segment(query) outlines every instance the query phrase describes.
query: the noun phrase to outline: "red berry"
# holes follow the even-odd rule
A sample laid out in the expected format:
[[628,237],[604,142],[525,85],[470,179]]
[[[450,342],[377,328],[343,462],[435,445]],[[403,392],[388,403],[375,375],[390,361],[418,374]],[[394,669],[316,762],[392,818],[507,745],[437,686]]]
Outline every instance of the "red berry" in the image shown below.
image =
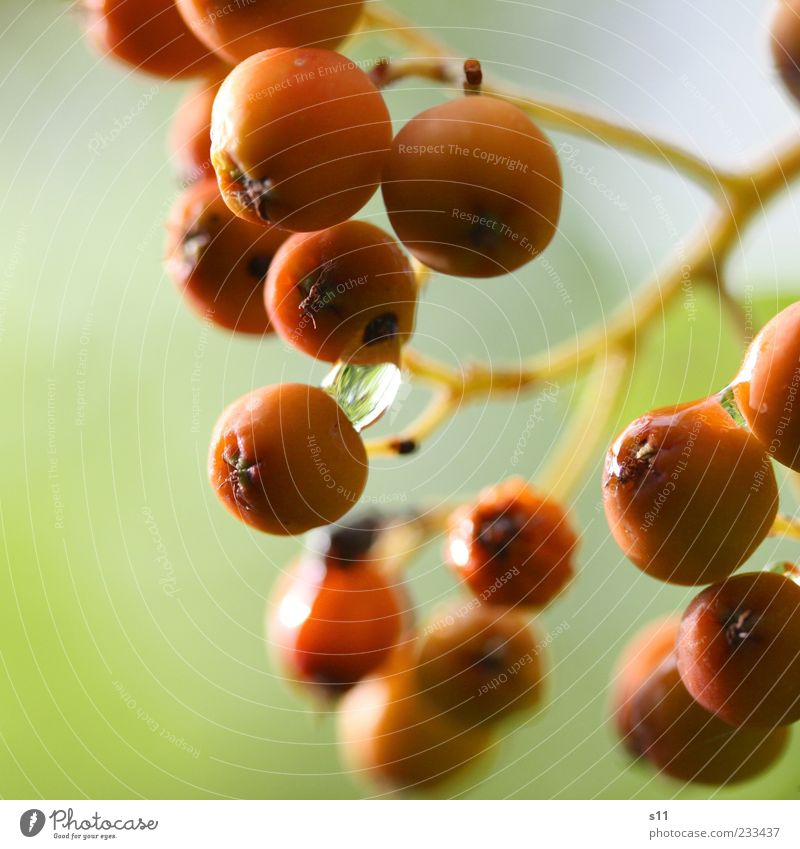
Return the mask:
[[338,736],[343,758],[355,777],[373,782],[386,791],[410,794],[428,792],[463,775],[488,753],[491,743],[489,730],[458,722],[439,712],[418,691],[417,677],[408,669],[410,651],[401,651],[382,672],[366,679],[354,687],[341,702],[338,723]]
[[173,156],[178,176],[186,186],[214,176],[210,153],[211,141],[210,136],[212,107],[221,81],[203,80],[184,98],[174,116],[169,133],[169,146]]
[[99,53],[110,56],[143,72],[166,78],[178,78],[205,75],[224,72],[225,64],[193,35],[179,13],[173,0],[79,0],[78,8],[84,17],[87,35],[90,42]]
[[650,627],[636,637],[623,657],[622,667],[617,673],[614,701],[617,727],[630,753],[646,760],[664,774],[683,781],[719,785],[747,780],[763,772],[775,764],[786,748],[789,736],[786,729],[733,728],[708,712],[692,698],[682,683],[677,670],[674,649],[678,626],[677,618]]
[[786,88],[796,101],[800,101],[800,0],[778,0],[771,28],[771,49],[776,68]]
[[297,384],[281,384],[258,389],[239,399],[225,410],[216,425],[212,439],[209,458],[209,478],[214,491],[227,509],[240,520],[264,532],[280,535],[294,535],[337,521],[354,506],[362,494],[367,481],[368,461],[363,441],[336,402],[321,389]]
[[740,374],[733,385],[737,403],[750,428],[771,455],[781,463],[800,472],[800,301],[782,311],[768,323],[751,343]]
[[270,609],[269,640],[290,680],[312,685],[325,696],[338,696],[386,662],[390,654],[401,642],[409,611],[409,603],[405,593],[382,569],[380,563],[337,557],[318,557],[309,553],[293,566],[281,582],[278,594]]
[[744,429],[739,427],[714,396],[699,402],[658,410],[639,418],[626,428],[614,443],[607,456],[603,486],[604,507],[612,534],[626,555],[644,572],[662,581],[688,585],[707,583],[727,577],[748,558],[768,534],[778,510],[778,491],[774,472],[761,444]]
[[520,605],[543,607],[562,591],[573,575],[573,559],[578,539],[567,516],[559,505],[529,488],[521,478],[512,478],[501,484],[484,490],[476,501],[457,510],[450,519],[446,552],[448,561],[456,573],[484,603],[511,606]]
[[475,600],[452,605],[432,619],[420,637],[417,652],[417,674],[421,694],[435,706],[444,716],[471,724],[496,723],[514,714],[531,712],[540,706],[543,699],[546,674],[544,659],[545,640],[531,627],[524,615],[495,606],[482,605]]
[[256,223],[268,222],[290,230],[306,232],[324,229],[347,220],[360,210],[376,191],[391,138],[391,123],[384,99],[366,73],[343,55],[320,49],[275,50],[258,53],[237,66],[222,84],[212,112],[212,159],[224,198],[234,212]]
[[291,235],[282,230],[252,224],[237,217],[228,208],[219,193],[216,181],[209,179],[190,187],[178,199],[170,213],[166,254],[166,270],[191,307],[200,315],[225,328],[244,333],[263,334],[272,330],[263,300],[266,274],[279,247]]
[[678,667],[684,684],[695,699],[707,709],[729,724],[768,727],[789,724],[800,720],[800,587],[790,578],[774,573],[763,572],[737,575],[700,593],[689,606],[682,620],[677,649]]
[[288,343],[310,355],[329,362],[345,359],[358,364],[373,364],[399,361],[400,347],[407,342],[413,332],[418,292],[415,277],[408,259],[394,239],[375,226],[364,222],[350,221],[316,233],[295,235],[280,250],[270,270],[265,291],[266,306],[276,331]]
[[266,49],[308,46],[334,48],[346,38],[355,27],[362,12],[364,0],[175,0],[180,12],[200,39],[234,64],[243,61],[252,55]]
[[486,96],[465,96],[434,107],[413,118],[396,136],[383,175],[383,196],[394,231],[410,251],[425,265],[447,274],[474,277],[491,277],[505,274],[527,264],[546,248],[555,234],[561,207],[562,181],[559,163],[553,145],[517,106]]

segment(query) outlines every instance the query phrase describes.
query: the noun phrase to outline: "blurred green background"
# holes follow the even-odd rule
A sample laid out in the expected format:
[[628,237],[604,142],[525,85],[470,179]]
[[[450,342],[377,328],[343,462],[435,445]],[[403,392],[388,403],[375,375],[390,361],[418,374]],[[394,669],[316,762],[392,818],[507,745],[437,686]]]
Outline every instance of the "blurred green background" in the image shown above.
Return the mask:
[[[0,796],[17,798],[354,797],[364,792],[339,766],[331,718],[317,715],[284,686],[265,650],[262,624],[268,593],[299,544],[252,534],[218,508],[203,470],[209,431],[224,404],[257,385],[287,379],[318,381],[325,370],[274,341],[240,340],[208,328],[184,310],[161,268],[164,217],[178,191],[164,143],[171,115],[187,87],[136,76],[89,53],[65,1],[0,3],[0,55],[3,170],[0,239],[0,384],[3,388],[0,493]],[[673,138],[723,164],[739,163],[798,129],[798,116],[779,92],[767,55],[765,25],[771,3],[754,0],[720,3],[596,0],[517,2],[394,0],[395,5],[498,74]],[[452,362],[472,356],[502,361],[544,349],[622,303],[666,256],[682,249],[683,235],[707,210],[708,199],[671,170],[555,133],[565,159],[566,203],[561,232],[546,258],[513,278],[476,282],[435,278],[421,310],[417,345]],[[684,605],[693,593],[656,583],[625,562],[610,539],[599,508],[599,455],[572,506],[584,534],[578,581],[542,618],[545,629],[570,624],[553,643],[554,701],[541,716],[504,730],[490,769],[449,793],[470,797],[563,798],[798,798],[800,735],[779,767],[760,780],[729,790],[684,787],[629,763],[616,746],[606,718],[608,677],[621,644],[646,620]],[[473,404],[413,457],[375,463],[366,498],[372,505],[464,496],[515,471],[536,480],[580,388],[564,382],[554,400],[537,405],[541,418],[518,466],[511,459],[537,398]],[[740,356],[739,336],[715,298],[697,281],[649,338],[638,340],[635,378],[614,427],[653,406],[697,397],[726,384]],[[746,235],[731,267],[731,282],[754,329],[796,294],[798,213],[789,195]],[[454,591],[434,542],[413,570],[413,589],[422,611]],[[405,85],[387,95],[394,117],[401,122],[442,96],[428,86]],[[382,431],[401,428],[424,403],[423,390],[406,390]],[[362,59],[392,52],[390,42],[375,38],[352,47]],[[795,554],[792,544],[768,542],[753,563]],[[374,201],[363,215],[383,221]],[[796,506],[785,486],[785,509]]]

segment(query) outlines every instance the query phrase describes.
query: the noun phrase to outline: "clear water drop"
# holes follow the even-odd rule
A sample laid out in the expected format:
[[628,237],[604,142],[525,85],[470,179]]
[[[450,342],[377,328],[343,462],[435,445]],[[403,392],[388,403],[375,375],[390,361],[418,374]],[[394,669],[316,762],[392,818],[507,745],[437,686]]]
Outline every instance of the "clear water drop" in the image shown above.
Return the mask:
[[321,384],[322,388],[338,402],[352,423],[356,430],[361,431],[375,422],[393,405],[402,383],[402,375],[400,367],[392,362],[375,365],[357,365],[339,361]]
[[747,423],[737,403],[734,390],[736,385],[732,384],[720,393],[718,397],[719,403],[730,416],[739,428],[747,428]]

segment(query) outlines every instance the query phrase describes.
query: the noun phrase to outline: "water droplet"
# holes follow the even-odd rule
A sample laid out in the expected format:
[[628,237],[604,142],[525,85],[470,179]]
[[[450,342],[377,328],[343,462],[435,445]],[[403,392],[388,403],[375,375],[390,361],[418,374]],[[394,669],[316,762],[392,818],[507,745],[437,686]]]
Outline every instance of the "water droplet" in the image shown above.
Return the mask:
[[375,365],[357,365],[339,361],[322,382],[321,387],[339,403],[357,431],[361,431],[377,421],[394,403],[402,382],[402,375],[399,366],[393,363],[386,363]]
[[722,407],[731,417],[738,427],[747,428],[747,423],[741,412],[735,397],[734,388],[734,383],[721,392],[718,397],[719,403]]

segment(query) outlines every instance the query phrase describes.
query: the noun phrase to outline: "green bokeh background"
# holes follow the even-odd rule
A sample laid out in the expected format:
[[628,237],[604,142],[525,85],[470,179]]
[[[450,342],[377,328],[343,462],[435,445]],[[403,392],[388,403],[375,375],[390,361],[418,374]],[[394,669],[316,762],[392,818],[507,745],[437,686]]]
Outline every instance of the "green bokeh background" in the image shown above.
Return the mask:
[[[223,405],[256,385],[288,379],[318,382],[324,370],[274,341],[240,340],[208,328],[184,310],[161,269],[163,219],[178,191],[164,143],[171,115],[187,87],[136,76],[89,53],[65,2],[0,3],[0,103],[3,170],[0,239],[0,384],[3,388],[0,493],[0,796],[20,798],[350,798],[365,793],[339,765],[331,718],[313,712],[283,684],[265,651],[262,624],[269,591],[299,543],[252,534],[222,512],[205,482],[204,465],[209,430]],[[796,129],[799,121],[771,78],[764,27],[770,4],[757,0],[725,4],[725,20],[715,20],[720,4],[565,0],[515,2],[395,0],[396,8],[435,28],[461,52],[480,56],[489,71],[665,134],[724,163],[737,163]],[[435,278],[420,312],[418,346],[451,361],[475,356],[504,362],[544,348],[610,313],[674,250],[708,207],[708,199],[672,171],[555,133],[565,159],[566,201],[562,230],[546,258],[513,278],[479,282]],[[599,455],[572,506],[585,535],[578,579],[565,598],[542,615],[542,628],[570,625],[553,644],[554,700],[541,716],[502,730],[490,768],[447,793],[478,798],[798,798],[800,737],[777,769],[761,779],[727,791],[682,786],[629,763],[616,746],[606,718],[607,684],[615,656],[632,631],[655,615],[682,607],[692,592],[652,582],[623,560],[609,537],[599,504]],[[468,407],[413,458],[375,463],[367,495],[372,504],[464,496],[515,471],[535,479],[582,388],[563,381],[554,402],[496,400]],[[636,374],[614,427],[656,404],[691,399],[725,384],[741,355],[738,333],[709,289],[696,280],[650,337],[637,340]],[[751,332],[796,293],[797,212],[789,196],[747,235],[730,268]],[[413,569],[413,590],[422,611],[455,591],[434,543]],[[428,86],[405,85],[387,96],[399,122],[442,96]],[[408,422],[426,398],[417,388],[405,392],[382,432]],[[357,44],[351,54],[363,58],[391,53],[391,42],[377,38]],[[535,408],[540,415],[517,467],[511,458]],[[753,564],[794,553],[791,544],[767,543]],[[363,214],[381,223],[381,208],[375,200]],[[785,486],[786,509],[794,509],[793,493]]]

